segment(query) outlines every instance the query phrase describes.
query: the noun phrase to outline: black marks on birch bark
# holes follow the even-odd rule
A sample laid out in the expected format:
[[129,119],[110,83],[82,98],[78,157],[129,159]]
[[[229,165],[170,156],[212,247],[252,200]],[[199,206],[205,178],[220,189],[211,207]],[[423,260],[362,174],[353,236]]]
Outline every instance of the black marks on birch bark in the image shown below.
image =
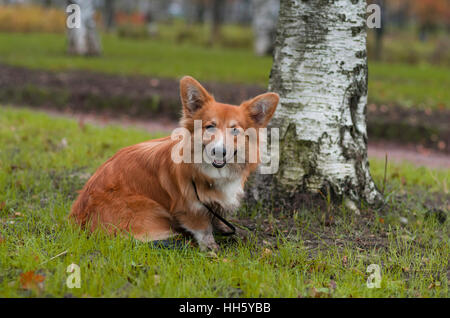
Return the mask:
[[[297,134],[295,123],[290,123],[286,129],[286,131],[280,141],[280,169],[275,178],[282,184],[284,189],[290,189],[291,192],[300,191],[307,191],[311,176],[317,178],[320,174],[317,168],[317,157],[320,152],[320,141],[300,140]],[[289,169],[289,167],[296,167],[296,170]]]
[[[297,72],[300,65],[305,62],[304,56],[307,51],[313,50],[320,44],[326,42],[326,37],[329,31],[328,26],[330,22],[328,13],[329,7],[334,1],[330,0],[303,1],[299,6],[297,1],[287,0],[282,0],[280,4],[280,11],[274,56],[274,63],[270,73],[270,89],[280,93],[286,93],[291,89],[295,89],[294,84],[298,76]],[[279,69],[279,63],[275,61],[284,59],[289,56],[293,62],[289,67],[288,75]],[[296,38],[295,45],[286,43],[289,38]],[[296,12],[299,14],[296,16],[285,14],[285,12]],[[282,50],[288,46],[292,50]]]

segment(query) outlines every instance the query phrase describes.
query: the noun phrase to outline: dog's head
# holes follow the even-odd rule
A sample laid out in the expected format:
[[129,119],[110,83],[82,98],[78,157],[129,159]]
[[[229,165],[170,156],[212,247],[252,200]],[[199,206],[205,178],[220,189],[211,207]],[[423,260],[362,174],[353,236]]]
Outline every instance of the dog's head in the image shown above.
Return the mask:
[[258,135],[259,129],[267,126],[275,111],[279,100],[278,93],[266,93],[244,102],[237,106],[217,102],[211,94],[198,82],[194,78],[187,76],[181,79],[180,86],[181,99],[183,107],[183,115],[181,121],[181,126],[190,131],[191,135],[201,136],[202,150],[210,168],[220,169],[226,166],[241,166],[253,161],[259,162],[259,140]]

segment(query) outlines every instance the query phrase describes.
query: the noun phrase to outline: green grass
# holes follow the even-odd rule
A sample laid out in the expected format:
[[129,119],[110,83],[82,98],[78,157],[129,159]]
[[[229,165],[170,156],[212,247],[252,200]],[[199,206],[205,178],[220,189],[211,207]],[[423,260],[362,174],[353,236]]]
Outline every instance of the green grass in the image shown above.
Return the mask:
[[111,35],[103,35],[102,40],[104,53],[102,57],[83,58],[66,55],[66,40],[64,35],[52,34],[0,34],[0,60],[5,63],[39,69],[58,70],[81,69],[115,74],[134,75],[149,75],[165,77],[179,77],[183,75],[190,74],[204,80],[213,80],[229,82],[265,84],[269,75],[271,63],[271,58],[265,57],[255,57],[251,50],[241,49],[207,48],[190,44],[177,45],[163,41],[149,40],[138,40],[121,38]]
[[[121,147],[139,142],[156,136],[142,131],[109,126],[101,128],[88,125],[79,125],[76,121],[52,118],[42,113],[4,107],[0,109],[0,297],[48,296],[105,297],[297,297],[320,296],[343,297],[448,297],[447,269],[449,251],[449,220],[442,224],[432,217],[426,218],[425,202],[441,197],[441,203],[448,204],[448,186],[449,170],[433,170],[406,165],[390,165],[387,176],[386,192],[392,206],[377,212],[364,209],[359,217],[342,208],[335,216],[335,224],[331,226],[320,225],[320,211],[291,211],[287,214],[262,216],[251,210],[258,235],[263,232],[265,225],[271,225],[273,236],[252,237],[249,242],[218,240],[222,248],[217,255],[201,252],[194,246],[179,250],[156,249],[128,238],[109,238],[97,233],[91,236],[68,224],[67,215],[78,190],[101,163]],[[382,277],[381,288],[370,289],[366,287],[367,265],[380,264]],[[73,262],[81,267],[81,289],[70,289],[66,286],[67,268]],[[41,283],[24,289],[19,278],[26,271],[33,271],[46,279]],[[372,172],[377,183],[381,184],[384,172],[383,162],[371,161]],[[241,212],[241,218],[249,218],[248,214]],[[53,258],[66,250],[66,254]]]
[[373,62],[369,62],[369,102],[381,104],[394,104],[405,107],[414,107],[424,109],[429,108],[450,109],[450,92],[447,88],[450,87],[450,68],[434,66],[427,64],[412,65],[404,64],[396,64]]
[[211,24],[187,24],[181,20],[175,20],[169,23],[159,23],[157,26],[157,31],[152,34],[149,33],[147,25],[140,25],[124,24],[118,26],[116,32],[119,37],[141,39],[148,39],[152,38],[162,41],[176,44],[181,43],[188,43],[197,46],[209,47],[213,46],[227,48],[244,48],[251,49],[253,46],[253,39],[254,37],[252,27],[233,24],[226,24],[221,26],[220,37],[215,39],[214,43],[211,43]]
[[[175,78],[188,74],[204,81],[228,82],[267,85],[272,61],[272,57],[256,57],[249,48],[224,48],[216,47],[208,48],[202,45],[196,45],[188,42],[178,45],[170,41],[146,39],[133,39],[121,38],[111,35],[102,35],[104,53],[102,57],[81,58],[66,55],[66,40],[64,35],[54,34],[18,34],[0,33],[0,62],[24,67],[59,71],[64,70],[88,70],[113,74],[136,75],[148,75]],[[398,105],[408,107],[431,108],[450,108],[450,75],[448,68],[424,64],[414,65],[395,63],[387,63],[369,62],[369,98],[370,102]]]

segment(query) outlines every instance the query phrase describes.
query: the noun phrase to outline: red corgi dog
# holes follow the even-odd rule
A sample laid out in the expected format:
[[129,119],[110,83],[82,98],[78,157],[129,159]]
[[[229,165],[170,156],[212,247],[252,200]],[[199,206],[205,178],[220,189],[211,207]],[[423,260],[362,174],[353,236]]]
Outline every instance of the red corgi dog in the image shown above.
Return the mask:
[[250,149],[249,142],[240,145],[236,141],[249,128],[257,129],[266,127],[276,109],[279,99],[276,93],[266,93],[244,102],[240,106],[218,103],[194,78],[186,76],[180,81],[180,90],[183,112],[180,125],[187,133],[187,144],[193,147],[183,148],[183,152],[192,151],[196,148],[194,144],[195,134],[200,133],[200,148],[207,160],[188,162],[174,160],[174,148],[180,144],[179,140],[169,137],[152,140],[121,149],[111,158],[103,164],[87,182],[74,203],[69,217],[79,225],[92,231],[98,227],[110,233],[129,233],[138,240],[147,241],[166,239],[180,232],[188,232],[192,234],[202,250],[218,248],[213,236],[213,229],[225,231],[224,224],[212,215],[207,207],[213,205],[223,213],[238,208],[244,185],[249,174],[256,169],[259,162],[259,154],[255,163],[247,159],[241,161],[237,160],[239,147],[245,147],[244,152],[246,158]]

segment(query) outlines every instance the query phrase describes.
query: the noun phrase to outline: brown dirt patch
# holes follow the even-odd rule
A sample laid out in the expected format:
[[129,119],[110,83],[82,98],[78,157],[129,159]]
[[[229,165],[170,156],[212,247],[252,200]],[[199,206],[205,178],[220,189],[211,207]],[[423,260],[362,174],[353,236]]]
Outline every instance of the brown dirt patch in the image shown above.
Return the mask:
[[[62,111],[72,114],[81,114],[89,118],[89,114],[121,119],[160,120],[163,126],[170,121],[177,120],[180,113],[179,90],[178,79],[161,78],[146,76],[123,76],[81,71],[50,72],[0,64],[0,102]],[[424,110],[396,107],[379,106],[372,104],[367,107],[368,131],[371,141],[391,141],[402,144],[419,145],[419,151],[430,149],[445,153],[450,153],[450,110]],[[228,84],[212,82],[205,82],[204,86],[214,94],[217,100],[236,104],[266,91],[264,87],[256,85]]]

